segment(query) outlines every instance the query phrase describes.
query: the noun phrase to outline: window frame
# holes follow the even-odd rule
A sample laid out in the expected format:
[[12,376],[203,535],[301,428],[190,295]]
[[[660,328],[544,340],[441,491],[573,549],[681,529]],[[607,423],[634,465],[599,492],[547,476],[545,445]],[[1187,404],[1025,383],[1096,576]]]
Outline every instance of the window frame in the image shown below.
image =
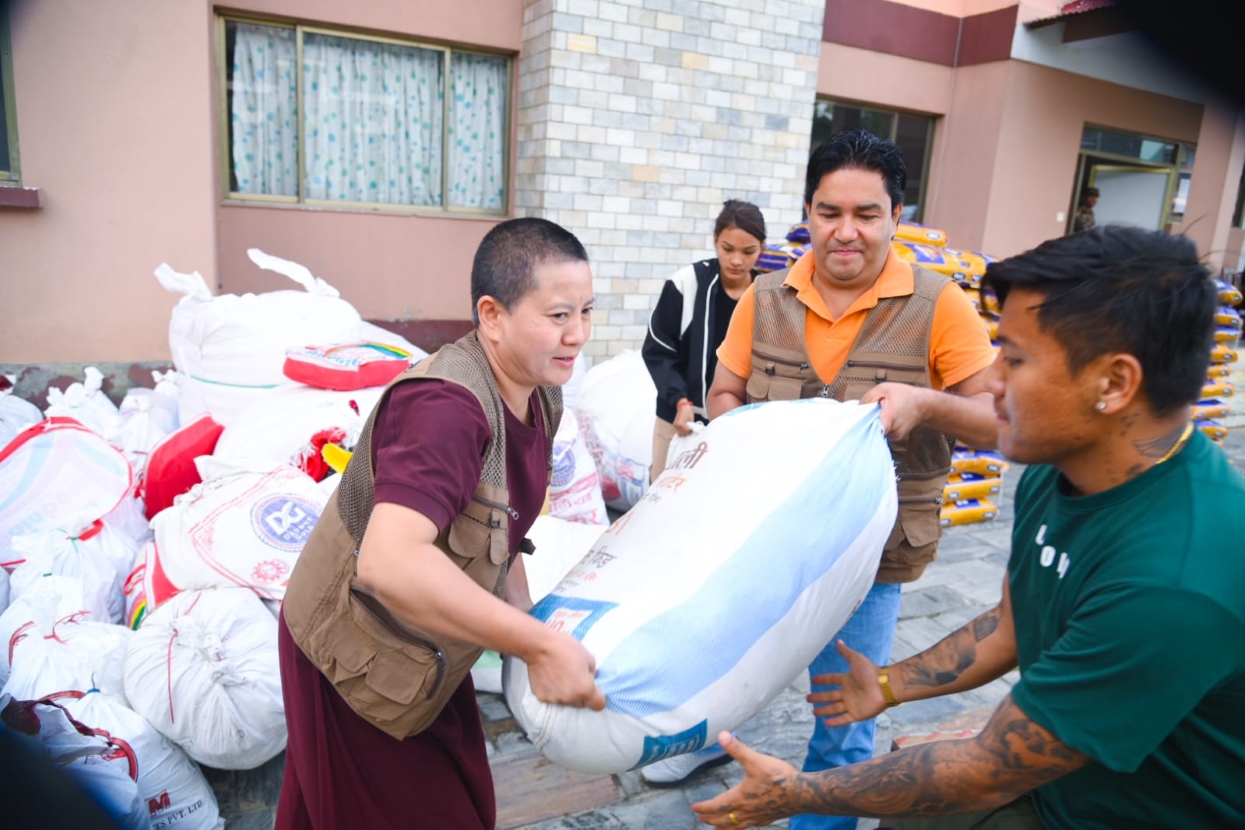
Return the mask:
[[[315,209],[334,209],[388,213],[501,217],[511,215],[513,207],[512,157],[516,111],[514,94],[515,56],[501,51],[451,45],[345,27],[329,27],[278,18],[228,13],[216,15],[217,77],[220,89],[218,118],[221,157],[219,177],[223,203],[234,205],[291,206]],[[453,54],[479,55],[505,61],[505,90],[506,112],[502,156],[502,175],[505,185],[502,207],[496,209],[441,205],[409,205],[306,198],[303,194],[305,148],[303,70],[304,34],[344,38],[425,49],[440,52],[444,82],[442,114],[442,152],[441,181],[443,202],[449,199],[449,138],[451,97],[449,84]],[[297,124],[297,178],[299,195],[245,194],[231,189],[232,158],[231,154],[226,25],[231,22],[294,29]]]
[[891,117],[889,135],[880,137],[895,143],[901,116],[924,119],[928,122],[926,127],[925,148],[922,164],[921,200],[917,207],[916,215],[910,220],[902,220],[919,224],[924,221],[927,198],[931,179],[935,125],[939,118],[937,115],[885,106],[869,102],[862,102],[821,95],[816,95],[814,102],[813,122],[816,120],[816,104],[827,103],[833,106],[841,106],[880,113]]
[[7,4],[0,4],[0,84],[0,94],[3,102],[9,154],[9,170],[0,170],[0,186],[21,186],[20,156],[16,114],[15,93],[10,29]]

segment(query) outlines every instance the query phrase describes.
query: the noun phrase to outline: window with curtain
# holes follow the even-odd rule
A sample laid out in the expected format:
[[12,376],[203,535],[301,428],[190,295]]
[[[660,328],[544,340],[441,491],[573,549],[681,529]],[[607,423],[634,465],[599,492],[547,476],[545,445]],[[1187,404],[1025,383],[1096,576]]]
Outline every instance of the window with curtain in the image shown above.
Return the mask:
[[228,20],[224,21],[230,191],[233,197],[320,203],[329,202],[502,212],[506,205],[506,154],[508,131],[509,59],[419,44],[333,33],[299,27]]
[[835,134],[851,129],[863,129],[895,143],[904,155],[907,177],[902,218],[907,221],[921,221],[924,185],[927,180],[927,163],[932,139],[934,118],[843,103],[822,99],[815,103],[812,130],[811,149],[815,148]]
[[15,185],[20,182],[20,168],[18,162],[18,151],[12,69],[11,47],[7,17],[7,6],[0,2],[0,182]]

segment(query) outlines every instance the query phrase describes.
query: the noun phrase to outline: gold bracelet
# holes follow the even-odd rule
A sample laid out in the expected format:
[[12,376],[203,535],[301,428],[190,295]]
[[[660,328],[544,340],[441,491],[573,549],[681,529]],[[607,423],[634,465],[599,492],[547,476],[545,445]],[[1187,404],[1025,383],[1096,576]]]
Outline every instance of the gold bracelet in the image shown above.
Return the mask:
[[879,669],[878,676],[878,680],[881,691],[888,708],[891,708],[900,705],[894,694],[890,684],[889,673],[889,667],[884,667]]

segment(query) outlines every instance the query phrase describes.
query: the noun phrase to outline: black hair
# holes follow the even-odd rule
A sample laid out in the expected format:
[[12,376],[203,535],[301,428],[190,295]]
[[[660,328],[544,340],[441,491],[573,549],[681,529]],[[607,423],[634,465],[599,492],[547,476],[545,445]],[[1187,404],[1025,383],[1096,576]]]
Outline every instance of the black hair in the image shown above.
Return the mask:
[[906,167],[902,152],[893,142],[881,139],[866,130],[850,130],[836,134],[816,148],[810,156],[806,175],[805,204],[811,206],[813,196],[825,176],[842,169],[858,169],[876,172],[882,176],[886,190],[891,200],[891,211],[902,204],[907,183]]
[[1155,415],[1161,417],[1198,400],[1204,382],[1214,337],[1217,290],[1206,267],[1198,261],[1196,246],[1188,237],[1118,225],[1108,225],[1042,243],[1034,250],[988,265],[983,284],[995,290],[1002,307],[1011,288],[1022,288],[1043,295],[1036,319],[1041,330],[1057,338],[1066,350],[1069,369],[1075,375],[1098,356],[1112,352],[1130,353],[1140,362],[1143,373],[1141,390]]
[[587,251],[573,233],[548,220],[531,216],[502,221],[486,234],[476,251],[471,274],[472,320],[478,326],[478,302],[482,296],[491,296],[509,310],[536,287],[535,270],[540,264],[582,261],[588,262]]
[[733,226],[755,237],[763,245],[766,238],[766,228],[764,218],[759,208],[751,203],[732,199],[726,201],[715,223],[714,234],[715,239],[725,230]]

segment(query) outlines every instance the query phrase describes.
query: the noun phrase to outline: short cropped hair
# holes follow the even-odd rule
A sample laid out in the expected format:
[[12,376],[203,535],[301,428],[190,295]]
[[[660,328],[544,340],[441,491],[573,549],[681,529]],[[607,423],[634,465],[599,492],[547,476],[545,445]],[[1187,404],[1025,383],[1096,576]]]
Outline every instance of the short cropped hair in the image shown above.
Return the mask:
[[731,227],[736,227],[754,237],[763,245],[766,238],[766,227],[764,218],[759,208],[752,203],[732,199],[726,201],[715,223],[714,234],[715,239],[725,230]]
[[902,152],[892,141],[884,140],[865,130],[851,130],[836,134],[816,148],[810,156],[806,174],[805,205],[811,205],[813,196],[824,177],[841,169],[858,169],[876,172],[882,176],[886,190],[891,200],[891,210],[902,204],[907,183],[906,167]]
[[1012,288],[1022,288],[1043,295],[1036,319],[1041,330],[1057,338],[1066,348],[1068,368],[1074,375],[1099,356],[1108,353],[1128,353],[1138,359],[1143,371],[1141,390],[1154,414],[1161,417],[1198,400],[1204,383],[1214,337],[1217,290],[1206,267],[1198,261],[1196,245],[1186,237],[1119,225],[1108,225],[1041,243],[1036,249],[989,265],[983,283],[995,291],[1002,306]]
[[478,303],[481,297],[491,296],[509,311],[536,287],[535,270],[541,264],[588,261],[587,251],[574,234],[553,222],[542,218],[524,217],[501,222],[486,234],[476,251],[471,274],[472,317],[474,325],[479,326]]

